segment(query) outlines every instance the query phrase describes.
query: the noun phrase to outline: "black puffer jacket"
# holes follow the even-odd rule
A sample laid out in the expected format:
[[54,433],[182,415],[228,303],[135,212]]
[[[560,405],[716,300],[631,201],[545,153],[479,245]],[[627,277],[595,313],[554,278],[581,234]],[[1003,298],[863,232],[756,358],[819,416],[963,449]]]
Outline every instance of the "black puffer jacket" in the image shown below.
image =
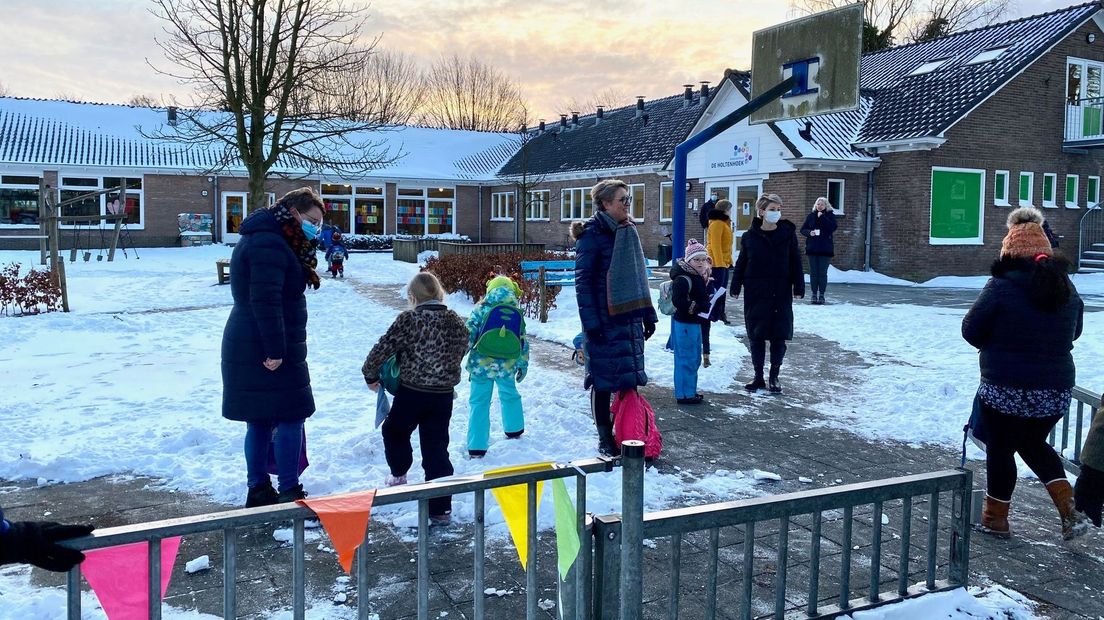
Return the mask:
[[696,315],[709,309],[709,294],[704,278],[679,259],[670,269],[670,276],[672,281],[671,300],[676,310],[673,316],[674,320],[684,323],[702,324],[709,321],[704,319]]
[[[231,259],[231,291],[234,303],[225,327],[222,342],[221,365],[223,384],[223,416],[227,419],[252,422],[301,420],[311,416],[315,410],[307,363],[306,326],[308,316],[305,295],[306,279],[300,262],[282,236],[276,218],[266,209],[251,214],[241,225],[241,239],[235,247]],[[282,365],[275,371],[269,371],[262,364],[266,358],[283,359]]]
[[962,334],[964,339],[979,350],[981,377],[984,382],[999,386],[1026,389],[1065,389],[1074,387],[1076,378],[1072,354],[1073,342],[1082,334],[1084,303],[1074,290],[1067,304],[1056,312],[1046,312],[1036,307],[1029,298],[1028,288],[1034,264],[1028,259],[1002,259],[993,264],[991,277],[962,321]]
[[773,232],[762,231],[762,220],[755,217],[749,230],[742,235],[740,252],[734,265],[730,293],[733,297],[744,293],[744,319],[748,338],[755,340],[790,340],[793,336],[792,296],[803,297],[805,288],[804,275],[796,234],[796,226],[788,220],[780,220]]
[[[833,211],[827,209],[818,218],[816,210],[808,214],[800,231],[802,235],[806,237],[806,254],[812,256],[834,256],[834,245],[832,236],[838,225]],[[814,230],[820,231],[817,235],[810,234]]]
[[[644,363],[644,322],[656,323],[657,318],[653,308],[616,316],[609,316],[607,296],[607,278],[614,248],[615,234],[600,218],[592,217],[584,223],[576,222],[572,227],[572,235],[576,240],[576,290],[580,319],[587,335],[586,350],[590,375],[586,383],[602,391],[617,391],[646,385],[648,381]],[[600,339],[592,340],[591,335],[600,333]]]

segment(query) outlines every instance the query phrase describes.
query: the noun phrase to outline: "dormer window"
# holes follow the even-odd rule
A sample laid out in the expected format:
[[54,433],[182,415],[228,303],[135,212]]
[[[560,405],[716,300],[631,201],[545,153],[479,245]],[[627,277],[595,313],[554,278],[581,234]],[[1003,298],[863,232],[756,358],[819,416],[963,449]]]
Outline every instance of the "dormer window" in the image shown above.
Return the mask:
[[1000,57],[1009,47],[1000,47],[986,50],[978,54],[966,63],[968,65],[982,64],[994,61]]
[[944,58],[926,62],[917,67],[907,75],[914,76],[926,74],[933,72],[949,60],[949,58]]

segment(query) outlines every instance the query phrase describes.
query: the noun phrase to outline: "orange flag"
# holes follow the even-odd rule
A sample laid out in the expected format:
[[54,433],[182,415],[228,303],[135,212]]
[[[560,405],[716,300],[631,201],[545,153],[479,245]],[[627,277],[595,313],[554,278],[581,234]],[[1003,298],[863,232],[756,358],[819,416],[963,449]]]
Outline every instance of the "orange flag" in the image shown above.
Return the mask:
[[339,562],[346,573],[350,574],[355,551],[365,539],[372,506],[376,494],[374,490],[309,499],[297,500],[299,504],[306,506],[315,512],[331,540],[338,555]]

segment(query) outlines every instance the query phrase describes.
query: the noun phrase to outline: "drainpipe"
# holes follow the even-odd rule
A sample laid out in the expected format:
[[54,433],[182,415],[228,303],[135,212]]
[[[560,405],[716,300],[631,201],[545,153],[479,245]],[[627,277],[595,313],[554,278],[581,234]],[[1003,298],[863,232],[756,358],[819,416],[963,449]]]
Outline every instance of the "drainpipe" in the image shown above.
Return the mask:
[[484,187],[480,184],[478,194],[478,222],[477,242],[482,244],[482,211]]
[[224,239],[225,231],[220,227],[224,224],[219,221],[219,177],[217,173],[214,176],[213,220],[212,233],[212,241],[214,244],[214,235],[216,231],[220,232],[219,240],[224,243]]
[[[872,247],[872,233],[873,213],[875,198],[875,169],[871,169],[867,175],[867,195],[866,216],[864,254],[864,271],[872,271],[871,253]],[[876,149],[874,149],[874,154],[877,154]]]

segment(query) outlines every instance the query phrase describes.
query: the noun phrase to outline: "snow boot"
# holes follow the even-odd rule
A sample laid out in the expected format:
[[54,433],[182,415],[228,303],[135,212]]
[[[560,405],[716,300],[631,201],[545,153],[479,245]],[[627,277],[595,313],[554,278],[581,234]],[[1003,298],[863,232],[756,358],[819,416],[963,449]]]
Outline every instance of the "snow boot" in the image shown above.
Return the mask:
[[296,500],[305,499],[307,495],[303,488],[303,484],[299,484],[291,488],[280,492],[279,493],[277,499],[277,503],[283,503],[292,502]]
[[620,456],[620,449],[615,440],[613,435],[612,426],[597,426],[599,441],[598,450],[601,456],[615,457]]
[[755,368],[755,375],[753,381],[744,386],[746,391],[753,393],[760,389],[767,388],[766,383],[764,379],[762,366]]
[[703,354],[702,359],[702,367],[704,368],[708,368],[711,366],[710,355],[708,354]]
[[1076,509],[1072,487],[1066,478],[1061,478],[1047,483],[1046,488],[1058,510],[1061,519],[1062,533],[1063,540],[1071,540],[1088,532],[1092,523],[1089,517],[1082,512]]
[[978,529],[982,532],[998,538],[1006,539],[1011,537],[1008,516],[1011,502],[999,500],[986,494],[984,500],[981,521]]
[[391,487],[403,485],[407,484],[407,479],[406,475],[396,476],[389,474],[388,475],[385,480],[385,484],[387,487]]
[[521,437],[525,431],[522,428],[521,430],[512,432],[505,432],[505,436],[509,439],[517,439]]
[[245,507],[250,508],[258,507],[276,504],[278,495],[269,480],[259,485],[248,488],[247,497]]
[[769,391],[773,394],[781,394],[783,390],[779,382],[780,366],[772,366],[770,370],[769,381]]

